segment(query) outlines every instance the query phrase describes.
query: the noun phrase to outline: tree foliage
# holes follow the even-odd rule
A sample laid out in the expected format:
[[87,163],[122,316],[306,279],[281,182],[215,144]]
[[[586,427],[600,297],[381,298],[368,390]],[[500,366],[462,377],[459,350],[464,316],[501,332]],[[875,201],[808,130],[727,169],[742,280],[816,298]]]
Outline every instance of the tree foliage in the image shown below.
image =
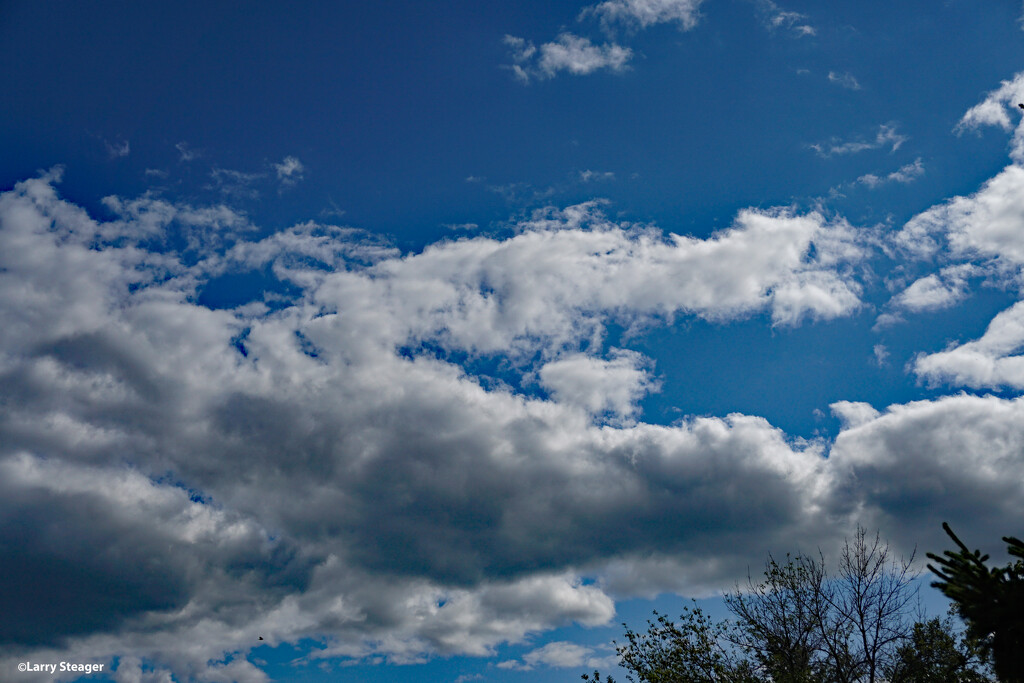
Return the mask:
[[[916,683],[927,681],[974,683],[987,680],[980,672],[979,660],[968,640],[958,639],[950,619],[914,623],[910,617],[916,593],[910,568],[913,558],[897,560],[877,534],[872,539],[861,527],[843,546],[835,572],[829,572],[824,557],[788,556],[781,564],[769,555],[762,582],[748,578],[746,587],[724,596],[734,619],[715,623],[696,607],[684,610],[678,624],[657,613],[643,634],[626,627],[626,642],[617,646],[618,660],[632,683]],[[615,683],[596,671],[582,677],[590,683]]]
[[933,618],[927,621],[915,623],[909,640],[899,647],[895,661],[886,669],[886,679],[892,683],[983,683],[990,680],[984,673],[984,658],[974,642],[964,634],[958,638],[951,617],[945,619]]
[[[648,620],[648,630],[639,634],[626,626],[626,643],[617,647],[621,667],[628,670],[627,679],[634,683],[755,683],[761,680],[756,675],[750,662],[729,648],[731,626],[723,622],[715,623],[697,607],[684,609],[677,624],[663,615],[654,612],[655,621]],[[601,674],[596,671],[582,676],[583,680],[602,683]],[[604,683],[615,683],[613,678],[609,676],[604,679]]]
[[959,614],[967,624],[969,636],[977,642],[982,652],[991,657],[997,678],[1006,683],[1024,683],[1024,543],[1015,537],[1003,537],[1010,555],[1019,559],[1004,567],[987,567],[989,557],[978,550],[971,551],[953,532],[947,523],[943,523],[943,528],[959,549],[955,552],[948,550],[941,556],[930,553],[926,556],[939,566],[927,565],[942,580],[932,583],[954,602]]

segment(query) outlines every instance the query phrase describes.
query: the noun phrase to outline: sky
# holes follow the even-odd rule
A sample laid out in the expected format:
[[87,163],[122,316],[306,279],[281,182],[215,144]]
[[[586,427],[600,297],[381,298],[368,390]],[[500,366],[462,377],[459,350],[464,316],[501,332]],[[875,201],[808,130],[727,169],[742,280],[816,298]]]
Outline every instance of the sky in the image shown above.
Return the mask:
[[[1019,535],[1024,511],[1024,131],[1024,9],[1018,1],[603,0],[491,2],[3,2],[0,12],[0,679],[129,683],[319,681],[566,682],[595,667],[615,673],[613,639],[657,610],[673,614],[694,599],[716,616],[724,615],[720,595],[762,568],[767,554],[836,552],[858,526],[881,533],[897,556],[949,548],[941,522],[1001,562],[1000,536]],[[102,674],[14,673],[19,663],[103,663]]]

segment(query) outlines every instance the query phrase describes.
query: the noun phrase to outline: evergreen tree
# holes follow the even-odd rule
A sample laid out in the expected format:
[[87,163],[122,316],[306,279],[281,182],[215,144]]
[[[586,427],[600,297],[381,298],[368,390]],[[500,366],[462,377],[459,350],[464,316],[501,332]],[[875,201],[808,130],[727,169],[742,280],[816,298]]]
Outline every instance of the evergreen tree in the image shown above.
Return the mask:
[[942,579],[932,584],[955,602],[959,614],[967,624],[969,636],[980,645],[982,652],[991,657],[997,678],[1004,683],[1024,683],[1024,543],[1013,537],[1003,537],[1010,555],[1019,559],[1005,567],[989,567],[985,565],[989,557],[978,550],[971,552],[946,523],[942,527],[958,547],[958,551],[944,551],[943,555],[927,554],[938,566],[928,565],[929,569]]

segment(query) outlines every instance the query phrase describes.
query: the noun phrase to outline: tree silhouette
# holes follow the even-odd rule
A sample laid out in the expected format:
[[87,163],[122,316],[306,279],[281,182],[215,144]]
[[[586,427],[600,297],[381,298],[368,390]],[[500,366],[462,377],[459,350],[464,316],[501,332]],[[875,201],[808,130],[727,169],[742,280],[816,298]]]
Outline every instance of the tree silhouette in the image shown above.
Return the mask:
[[945,521],[942,528],[960,549],[956,552],[948,550],[941,556],[931,553],[926,554],[938,567],[929,564],[928,568],[942,579],[931,584],[955,602],[959,614],[967,624],[967,634],[977,642],[983,653],[991,657],[997,678],[1004,683],[1024,683],[1024,543],[1015,537],[1003,537],[1010,555],[1019,559],[1004,567],[989,567],[985,564],[990,557],[977,550],[972,552],[954,533]]

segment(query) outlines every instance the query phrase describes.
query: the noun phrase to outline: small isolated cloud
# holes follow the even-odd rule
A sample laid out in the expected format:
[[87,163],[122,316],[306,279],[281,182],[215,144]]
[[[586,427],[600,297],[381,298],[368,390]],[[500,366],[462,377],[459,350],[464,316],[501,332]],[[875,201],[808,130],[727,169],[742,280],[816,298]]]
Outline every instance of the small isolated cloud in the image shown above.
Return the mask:
[[884,344],[877,344],[873,346],[873,351],[876,364],[880,367],[886,365],[888,359],[890,355],[890,353]]
[[967,279],[981,269],[969,264],[944,268],[939,272],[918,279],[894,298],[893,303],[899,309],[915,312],[938,310],[947,308],[962,300],[966,296]]
[[816,35],[817,31],[814,27],[806,23],[807,15],[797,12],[784,10],[770,0],[761,0],[758,4],[758,11],[766,28],[772,31],[785,30],[798,37]]
[[514,63],[510,67],[517,79],[526,84],[532,79],[544,80],[552,78],[562,71],[575,75],[586,75],[602,69],[606,69],[617,72],[625,70],[633,54],[631,49],[612,43],[594,45],[589,39],[565,32],[559,35],[557,41],[542,44],[539,49],[525,39],[509,35],[505,35],[504,42],[509,47]]
[[299,159],[293,156],[286,156],[282,162],[273,165],[278,179],[283,186],[291,186],[302,180],[305,168]]
[[111,159],[125,157],[130,154],[130,145],[128,141],[122,139],[114,142],[104,140],[104,144],[108,154]]
[[898,133],[894,123],[880,125],[874,139],[860,139],[844,142],[837,138],[833,138],[827,143],[818,143],[810,145],[820,156],[826,158],[836,155],[842,155],[855,154],[864,151],[889,147],[891,152],[897,151],[908,138]]
[[581,18],[591,14],[597,16],[606,28],[617,24],[632,28],[644,28],[661,23],[676,22],[683,31],[694,29],[699,19],[699,10],[702,0],[609,0],[583,10]]
[[832,83],[844,88],[852,90],[860,90],[862,87],[856,78],[848,72],[839,73],[831,70],[828,75],[828,80]]
[[895,171],[883,176],[872,174],[866,174],[859,177],[856,182],[873,189],[882,185],[894,182],[908,184],[912,182],[924,174],[924,168],[921,159],[917,158],[914,162],[906,164]]
[[193,149],[185,142],[183,141],[176,144],[175,147],[179,153],[179,160],[182,162],[190,162],[202,156],[201,151]]
[[603,172],[588,170],[578,172],[578,179],[583,183],[598,181],[610,181],[615,179],[615,175],[614,172]]
[[450,224],[445,224],[442,226],[449,230],[456,231],[473,231],[478,229],[479,227],[477,223],[467,222],[468,223]]

